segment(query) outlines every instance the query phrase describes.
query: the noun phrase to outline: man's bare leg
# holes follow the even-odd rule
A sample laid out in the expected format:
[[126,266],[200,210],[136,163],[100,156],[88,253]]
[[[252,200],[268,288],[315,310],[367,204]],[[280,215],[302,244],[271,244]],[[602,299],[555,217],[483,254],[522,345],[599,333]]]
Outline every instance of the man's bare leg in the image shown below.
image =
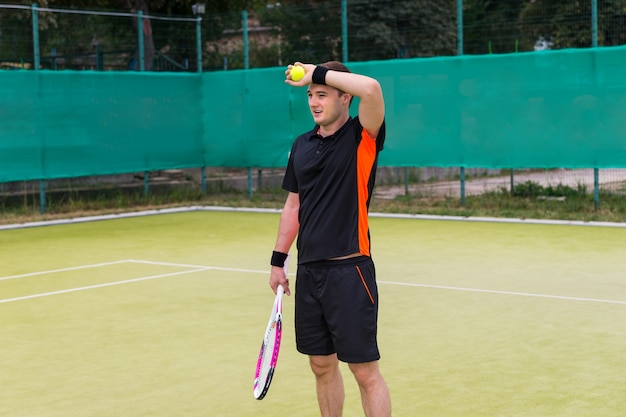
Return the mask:
[[379,369],[377,361],[364,363],[355,363],[349,364],[350,371],[352,371],[359,386],[363,408],[365,412],[366,417],[391,417],[391,403],[389,391],[386,383]]
[[309,356],[311,369],[315,375],[318,401],[322,417],[341,417],[345,395],[342,376],[339,367],[339,363],[336,354],[325,356]]

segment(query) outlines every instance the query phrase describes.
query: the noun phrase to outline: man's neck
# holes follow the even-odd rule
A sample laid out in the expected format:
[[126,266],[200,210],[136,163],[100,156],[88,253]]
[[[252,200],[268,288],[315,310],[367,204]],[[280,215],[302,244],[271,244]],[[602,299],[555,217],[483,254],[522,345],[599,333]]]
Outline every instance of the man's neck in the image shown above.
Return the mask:
[[325,137],[330,136],[337,132],[349,119],[350,117],[349,113],[346,114],[336,120],[336,121],[329,125],[324,126],[320,126],[318,132],[321,136]]

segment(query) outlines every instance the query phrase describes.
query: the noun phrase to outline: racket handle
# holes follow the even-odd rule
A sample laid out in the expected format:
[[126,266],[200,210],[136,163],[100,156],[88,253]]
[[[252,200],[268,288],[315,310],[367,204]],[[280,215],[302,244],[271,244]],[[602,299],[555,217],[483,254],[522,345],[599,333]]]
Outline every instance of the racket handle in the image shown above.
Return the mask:
[[277,294],[280,298],[284,293],[284,289],[282,285],[278,285],[277,290]]

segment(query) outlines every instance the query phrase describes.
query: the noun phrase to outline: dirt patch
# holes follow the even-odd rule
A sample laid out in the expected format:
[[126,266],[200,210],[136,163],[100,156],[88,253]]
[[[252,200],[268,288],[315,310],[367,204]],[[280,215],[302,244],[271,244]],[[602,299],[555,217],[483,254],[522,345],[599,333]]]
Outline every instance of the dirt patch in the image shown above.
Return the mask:
[[[512,185],[525,183],[529,181],[539,184],[545,187],[549,186],[564,185],[574,188],[582,186],[591,194],[594,189],[594,169],[553,169],[540,171],[516,171],[511,175],[501,175],[467,179],[465,183],[465,196],[478,195],[488,192],[503,190],[510,191]],[[374,194],[374,198],[389,199],[408,194],[420,196],[461,197],[461,181],[457,180],[446,180],[427,182],[407,185],[377,186]],[[626,188],[626,169],[604,169],[599,171],[598,183],[601,189],[608,189],[615,191]]]

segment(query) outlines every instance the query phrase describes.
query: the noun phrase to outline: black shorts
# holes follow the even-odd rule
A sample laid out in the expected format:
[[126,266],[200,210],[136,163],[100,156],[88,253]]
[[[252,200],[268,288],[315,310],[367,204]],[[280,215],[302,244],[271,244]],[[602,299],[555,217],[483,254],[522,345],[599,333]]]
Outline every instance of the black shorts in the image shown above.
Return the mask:
[[380,360],[377,339],[378,294],[373,261],[370,257],[362,256],[343,260],[317,262],[299,265],[297,270],[295,300],[295,317],[296,341],[298,352],[309,355],[329,355],[336,352],[339,360],[350,363],[359,363]]

